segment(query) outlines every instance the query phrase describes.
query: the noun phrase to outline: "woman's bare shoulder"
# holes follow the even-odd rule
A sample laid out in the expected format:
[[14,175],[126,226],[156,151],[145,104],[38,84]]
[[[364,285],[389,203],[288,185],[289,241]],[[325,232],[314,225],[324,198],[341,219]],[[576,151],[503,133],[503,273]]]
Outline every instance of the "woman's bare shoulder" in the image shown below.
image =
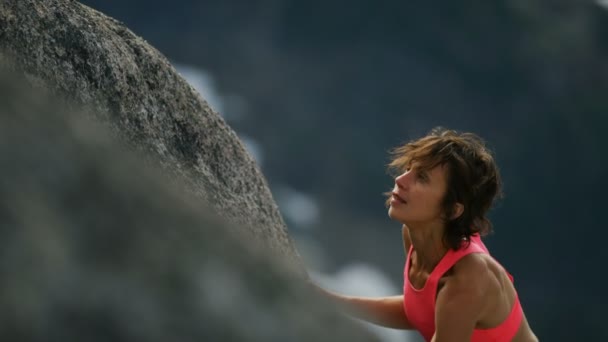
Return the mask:
[[496,280],[496,275],[494,271],[495,267],[492,263],[496,263],[490,256],[484,253],[472,253],[464,256],[454,264],[451,274],[453,278],[472,284],[472,280],[481,285],[485,289],[488,285],[492,285],[493,280]]
[[489,254],[481,253],[471,253],[461,258],[451,269],[450,276],[447,280],[457,286],[459,284],[470,290],[478,291],[480,295],[494,297],[500,294],[505,289],[505,281],[509,281],[505,271]]

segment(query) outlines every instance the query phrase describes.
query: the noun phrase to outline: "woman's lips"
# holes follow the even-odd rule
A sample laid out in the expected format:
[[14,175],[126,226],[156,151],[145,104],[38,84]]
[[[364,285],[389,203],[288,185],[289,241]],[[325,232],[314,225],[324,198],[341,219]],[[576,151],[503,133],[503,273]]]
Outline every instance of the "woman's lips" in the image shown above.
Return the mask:
[[406,201],[398,195],[396,194],[398,193],[393,192],[392,195],[393,200],[394,200],[401,203],[406,203]]

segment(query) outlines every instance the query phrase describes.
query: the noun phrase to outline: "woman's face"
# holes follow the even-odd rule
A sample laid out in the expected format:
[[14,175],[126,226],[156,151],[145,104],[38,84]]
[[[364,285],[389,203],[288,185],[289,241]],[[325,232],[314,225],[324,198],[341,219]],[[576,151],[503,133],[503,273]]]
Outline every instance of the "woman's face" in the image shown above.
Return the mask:
[[441,204],[447,189],[446,171],[446,167],[441,165],[434,168],[426,172],[418,171],[414,163],[411,167],[395,179],[395,184],[390,201],[390,207],[388,213],[391,218],[412,227],[417,224],[439,223],[443,222],[443,213]]

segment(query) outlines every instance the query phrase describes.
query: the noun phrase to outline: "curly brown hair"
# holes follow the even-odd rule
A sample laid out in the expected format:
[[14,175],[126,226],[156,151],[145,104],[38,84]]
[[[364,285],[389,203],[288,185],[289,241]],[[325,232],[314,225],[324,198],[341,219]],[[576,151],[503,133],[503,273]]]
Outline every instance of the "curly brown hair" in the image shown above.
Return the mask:
[[[457,250],[463,246],[463,239],[466,246],[474,234],[486,235],[492,231],[492,223],[486,216],[496,199],[502,196],[502,184],[498,168],[490,151],[480,137],[472,133],[460,133],[456,131],[437,127],[424,137],[410,142],[392,151],[393,158],[388,166],[389,172],[393,175],[398,175],[404,172],[415,161],[420,171],[428,171],[439,165],[446,166],[447,189],[442,205],[444,218],[446,225],[444,236],[444,241],[450,248]],[[461,203],[464,207],[462,214],[456,218],[451,219],[456,203]]]

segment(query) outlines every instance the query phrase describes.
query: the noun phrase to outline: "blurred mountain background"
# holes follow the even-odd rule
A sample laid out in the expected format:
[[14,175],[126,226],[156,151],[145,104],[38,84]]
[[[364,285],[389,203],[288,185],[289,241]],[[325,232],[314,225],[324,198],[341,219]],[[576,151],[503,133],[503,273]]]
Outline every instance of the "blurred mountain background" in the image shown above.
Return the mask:
[[477,133],[485,139],[495,154],[503,175],[505,196],[491,213],[496,232],[485,239],[493,255],[513,274],[528,320],[541,340],[608,340],[608,326],[602,321],[606,298],[600,272],[608,254],[604,247],[608,232],[602,216],[607,202],[608,148],[608,1],[514,0],[501,2],[363,1],[268,0],[264,1],[206,0],[133,0],[113,1],[87,0],[83,3],[117,19],[161,51],[238,133],[260,165],[302,256],[314,275],[332,286],[356,293],[384,295],[400,293],[404,260],[400,225],[388,219],[382,193],[392,187],[393,181],[386,171],[390,148],[419,137],[438,126]]

